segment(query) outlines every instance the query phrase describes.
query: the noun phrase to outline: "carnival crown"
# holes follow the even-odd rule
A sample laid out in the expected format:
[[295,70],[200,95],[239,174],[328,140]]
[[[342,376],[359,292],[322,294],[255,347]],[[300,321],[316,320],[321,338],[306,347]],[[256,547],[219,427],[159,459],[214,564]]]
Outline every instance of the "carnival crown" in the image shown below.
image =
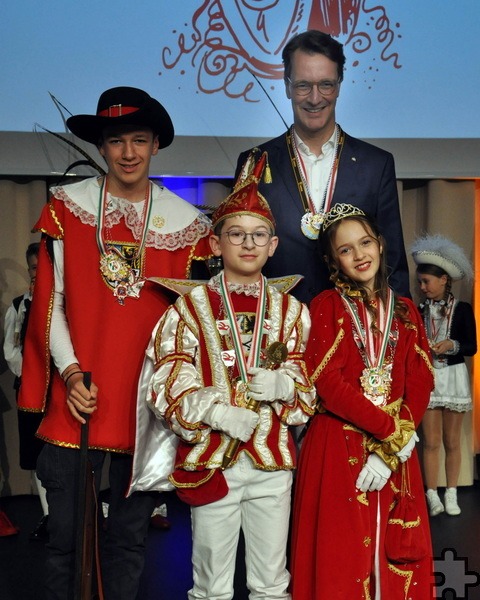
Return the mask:
[[335,204],[333,208],[325,214],[324,219],[322,225],[322,232],[324,232],[334,223],[338,221],[347,217],[361,216],[365,216],[365,213],[360,209],[352,205],[345,203],[339,203]]

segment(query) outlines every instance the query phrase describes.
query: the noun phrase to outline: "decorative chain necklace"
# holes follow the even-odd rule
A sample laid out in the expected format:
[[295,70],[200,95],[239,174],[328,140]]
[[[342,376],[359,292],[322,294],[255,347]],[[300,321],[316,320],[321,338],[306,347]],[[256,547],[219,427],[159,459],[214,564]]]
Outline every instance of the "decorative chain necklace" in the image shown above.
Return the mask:
[[287,146],[295,178],[303,206],[305,212],[301,220],[301,231],[308,238],[314,240],[318,238],[321,226],[323,222],[325,214],[329,211],[331,204],[336,183],[338,171],[338,167],[345,140],[345,134],[337,123],[335,126],[334,149],[326,187],[321,205],[318,211],[314,204],[307,180],[306,173],[296,142],[293,125],[286,134]]
[[145,282],[145,278],[141,276],[141,269],[135,266],[140,259],[145,246],[152,207],[152,184],[148,181],[141,220],[142,226],[140,241],[135,251],[127,257],[122,254],[122,250],[116,247],[109,237],[109,231],[105,224],[107,207],[108,182],[105,176],[100,189],[98,220],[96,235],[97,243],[100,253],[100,270],[107,283],[111,288],[120,305],[124,306],[126,297],[139,299],[140,291]]

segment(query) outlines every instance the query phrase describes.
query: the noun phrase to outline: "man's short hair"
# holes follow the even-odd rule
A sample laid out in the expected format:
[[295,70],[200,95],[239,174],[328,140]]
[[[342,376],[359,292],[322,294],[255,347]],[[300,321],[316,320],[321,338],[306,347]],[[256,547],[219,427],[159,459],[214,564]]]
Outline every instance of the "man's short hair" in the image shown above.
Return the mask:
[[337,64],[338,75],[338,79],[341,83],[343,77],[345,62],[345,56],[343,52],[343,45],[328,34],[318,30],[309,30],[295,36],[287,43],[282,52],[282,58],[284,65],[284,78],[289,78],[291,74],[291,69],[292,55],[296,50],[300,50],[309,54],[322,54]]

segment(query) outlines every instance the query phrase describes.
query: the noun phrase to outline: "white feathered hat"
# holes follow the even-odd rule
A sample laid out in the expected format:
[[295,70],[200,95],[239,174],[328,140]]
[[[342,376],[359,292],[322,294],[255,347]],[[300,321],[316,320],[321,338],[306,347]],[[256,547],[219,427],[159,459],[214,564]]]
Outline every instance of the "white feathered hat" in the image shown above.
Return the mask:
[[473,277],[473,268],[462,248],[444,236],[439,234],[433,235],[425,235],[416,239],[413,244],[410,250],[414,261],[417,265],[430,264],[437,266],[444,270],[453,280],[459,280],[465,278],[471,280]]

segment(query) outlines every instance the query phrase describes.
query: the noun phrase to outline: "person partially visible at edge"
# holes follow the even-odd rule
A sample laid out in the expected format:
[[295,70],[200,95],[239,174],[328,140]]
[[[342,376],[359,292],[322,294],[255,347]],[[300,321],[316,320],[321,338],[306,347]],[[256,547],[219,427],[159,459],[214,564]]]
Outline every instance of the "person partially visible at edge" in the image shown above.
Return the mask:
[[[256,190],[266,160],[263,154],[251,171],[247,168],[232,193],[211,216],[215,231],[210,240],[214,255],[223,257],[224,270],[179,299],[166,313],[153,334],[147,355],[155,367],[146,398],[147,405],[161,421],[165,419],[177,438],[178,446],[169,479],[181,499],[191,505],[193,540],[193,587],[188,592],[188,599],[228,600],[234,597],[234,576],[240,529],[244,534],[247,583],[251,598],[290,599],[286,554],[291,498],[292,474],[296,464],[296,450],[289,426],[306,423],[313,412],[315,392],[306,375],[303,355],[310,328],[310,319],[306,306],[284,291],[291,277],[271,285],[262,275],[262,267],[273,255],[279,242],[275,232],[275,223],[267,203]],[[157,481],[166,461],[151,465],[156,449],[147,448],[144,480]]]
[[[342,45],[328,34],[315,30],[310,30],[294,36],[286,45],[282,53],[286,94],[292,103],[293,125],[282,135],[261,145],[260,149],[268,153],[272,183],[260,183],[260,191],[267,199],[277,223],[277,231],[282,242],[274,256],[266,266],[265,274],[270,277],[299,272],[305,277],[292,292],[300,300],[308,303],[321,291],[332,286],[324,261],[318,259],[316,241],[324,214],[338,202],[346,202],[356,206],[375,218],[388,244],[389,285],[402,296],[410,297],[408,268],[404,245],[393,156],[388,152],[353,137],[344,132],[336,120],[336,108],[344,75],[345,58]],[[240,154],[235,175],[237,177],[249,151]],[[368,106],[364,114],[368,117]]]
[[[130,479],[134,443],[137,382],[152,328],[169,303],[169,297],[148,278],[157,276],[188,278],[193,264],[212,255],[208,243],[211,222],[195,208],[166,189],[149,180],[150,159],[173,141],[174,127],[165,108],[141,89],[117,86],[100,94],[96,115],[74,115],[67,120],[68,128],[78,137],[97,146],[108,167],[107,175],[52,188],[50,199],[33,230],[42,232],[35,292],[24,348],[23,382],[19,398],[19,409],[45,413],[37,434],[46,443],[38,459],[37,473],[46,489],[49,506],[49,540],[45,574],[46,599],[73,597],[75,508],[78,491],[78,468],[81,425],[89,414],[89,456],[98,486],[104,459],[111,454],[108,528],[101,555],[101,570],[106,600],[135,599],[143,565],[147,529],[156,501],[155,494],[137,494],[124,498]],[[91,371],[91,389],[84,387],[84,371]]]
[[374,221],[358,208],[340,202],[329,211],[322,226],[320,242],[335,288],[320,293],[311,304],[312,329],[305,353],[306,366],[319,396],[316,413],[311,421],[302,445],[296,479],[293,516],[291,569],[292,577],[292,595],[295,600],[323,600],[327,598],[387,600],[394,598],[425,600],[434,597],[432,549],[423,483],[415,443],[418,439],[416,431],[425,412],[433,385],[433,372],[427,338],[420,314],[411,299],[398,297],[388,285],[386,274],[386,243]]
[[[427,490],[426,492],[430,515],[435,516],[445,511],[453,517],[462,513],[456,496],[461,464],[461,441],[462,423],[466,412],[472,410],[471,386],[465,356],[473,356],[477,351],[476,325],[474,312],[471,304],[459,300],[452,294],[452,283],[465,278],[469,280],[473,279],[473,269],[463,249],[444,236],[438,234],[421,236],[413,244],[411,251],[415,263],[418,282],[424,299],[420,305],[432,352],[435,378],[435,387],[431,395],[428,408],[422,422],[422,429],[424,437],[423,452],[423,463]],[[442,503],[437,489],[440,472],[440,450],[443,444],[445,452],[445,463],[446,487]]]
[[[26,252],[26,261],[30,282],[29,289],[21,295],[14,298],[5,315],[4,338],[4,343],[3,347],[5,359],[11,372],[15,375],[14,386],[17,400],[21,383],[23,356],[23,346],[29,315],[36,275],[39,249],[40,245],[37,241],[28,245]],[[38,493],[42,509],[42,516],[39,522],[30,534],[30,539],[42,541],[47,540],[48,506],[46,498],[46,491],[35,473],[37,458],[44,444],[35,435],[41,420],[41,414],[22,411],[17,411],[18,420],[20,467],[25,470],[31,471],[33,484]]]

